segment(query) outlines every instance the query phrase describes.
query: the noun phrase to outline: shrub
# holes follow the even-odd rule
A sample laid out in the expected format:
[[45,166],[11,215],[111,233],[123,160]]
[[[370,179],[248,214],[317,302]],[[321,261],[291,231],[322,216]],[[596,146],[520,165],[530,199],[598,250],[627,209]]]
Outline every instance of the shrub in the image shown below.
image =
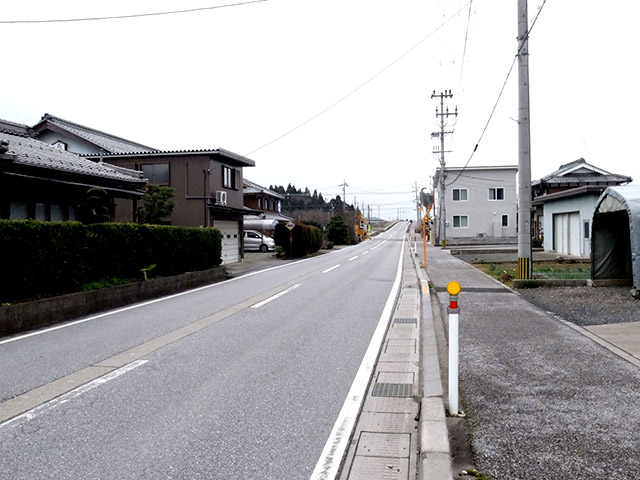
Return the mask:
[[104,223],[86,225],[76,222],[48,222],[0,220],[0,270],[5,288],[0,289],[0,303],[12,302],[80,291],[83,285],[104,281],[110,278],[133,278],[142,279],[141,269],[157,264],[152,274],[162,276],[179,274],[189,271],[205,270],[221,264],[221,234],[217,229],[147,225]]
[[[285,256],[292,258],[297,258],[308,254],[317,252],[322,247],[323,235],[321,230],[316,227],[299,223],[295,225],[291,233],[285,225],[277,224],[274,236],[275,244],[283,249]],[[294,250],[290,252],[290,238]]]

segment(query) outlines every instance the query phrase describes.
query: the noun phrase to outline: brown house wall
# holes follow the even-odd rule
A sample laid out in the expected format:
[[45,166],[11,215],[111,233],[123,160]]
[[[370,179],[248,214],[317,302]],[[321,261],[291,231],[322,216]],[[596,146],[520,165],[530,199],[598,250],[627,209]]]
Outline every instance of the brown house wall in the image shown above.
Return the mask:
[[[221,213],[217,213],[212,209],[205,218],[205,200],[203,196],[206,190],[207,201],[211,204],[215,202],[216,191],[227,191],[227,205],[241,209],[243,205],[242,182],[242,171],[240,167],[235,168],[236,189],[223,188],[223,163],[203,155],[195,155],[189,156],[181,155],[179,156],[151,156],[138,159],[127,159],[109,158],[108,162],[119,166],[141,170],[140,164],[169,164],[170,180],[169,186],[174,189],[174,209],[170,219],[171,225],[194,226],[202,226],[206,217],[211,225],[213,218],[224,219],[236,219],[237,215],[231,218]],[[119,216],[118,221],[132,221],[132,214],[125,218],[123,209],[116,208]]]

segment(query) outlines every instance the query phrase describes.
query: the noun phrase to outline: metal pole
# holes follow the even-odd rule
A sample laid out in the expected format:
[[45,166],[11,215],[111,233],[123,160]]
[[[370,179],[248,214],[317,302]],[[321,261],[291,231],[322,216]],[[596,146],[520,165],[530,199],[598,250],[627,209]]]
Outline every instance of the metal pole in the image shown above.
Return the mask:
[[518,0],[518,101],[519,109],[518,130],[519,134],[518,207],[518,279],[531,279],[532,263],[531,232],[531,178],[530,133],[529,82],[528,53],[528,27],[527,0]]
[[458,295],[461,289],[460,285],[456,282],[450,282],[447,286],[447,290],[450,294],[449,317],[449,347],[448,358],[449,362],[448,383],[449,405],[449,414],[452,416],[457,416],[459,412],[458,376],[459,368],[459,318]]

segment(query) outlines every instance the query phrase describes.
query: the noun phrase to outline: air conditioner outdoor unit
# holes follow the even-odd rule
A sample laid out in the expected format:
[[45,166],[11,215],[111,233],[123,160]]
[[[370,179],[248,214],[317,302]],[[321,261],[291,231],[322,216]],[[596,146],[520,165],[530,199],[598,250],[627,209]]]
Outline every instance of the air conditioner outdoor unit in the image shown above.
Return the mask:
[[227,192],[223,191],[216,191],[216,202],[215,200],[216,205],[225,206],[226,206],[227,202]]

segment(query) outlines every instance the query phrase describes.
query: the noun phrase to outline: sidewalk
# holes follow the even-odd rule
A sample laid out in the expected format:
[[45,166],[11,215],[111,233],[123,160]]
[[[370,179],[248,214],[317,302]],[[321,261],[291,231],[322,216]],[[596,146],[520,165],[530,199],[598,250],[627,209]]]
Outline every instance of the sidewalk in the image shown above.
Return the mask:
[[[459,296],[460,314],[460,382],[461,398],[471,430],[477,468],[494,480],[505,479],[636,479],[640,470],[640,365],[626,344],[618,346],[628,350],[624,352],[586,330],[563,321],[529,303],[513,291],[438,247],[429,247],[427,251],[427,275],[436,293],[437,303],[445,321],[448,298],[445,288],[450,281],[458,281],[463,289]],[[640,324],[629,324],[623,335],[610,335],[609,340],[613,342],[620,338],[633,345],[640,336]]]
[[401,290],[376,365],[340,476],[341,480],[413,479],[430,480],[450,480],[452,476],[450,450],[442,392],[440,373],[428,285],[407,242],[404,248]]

